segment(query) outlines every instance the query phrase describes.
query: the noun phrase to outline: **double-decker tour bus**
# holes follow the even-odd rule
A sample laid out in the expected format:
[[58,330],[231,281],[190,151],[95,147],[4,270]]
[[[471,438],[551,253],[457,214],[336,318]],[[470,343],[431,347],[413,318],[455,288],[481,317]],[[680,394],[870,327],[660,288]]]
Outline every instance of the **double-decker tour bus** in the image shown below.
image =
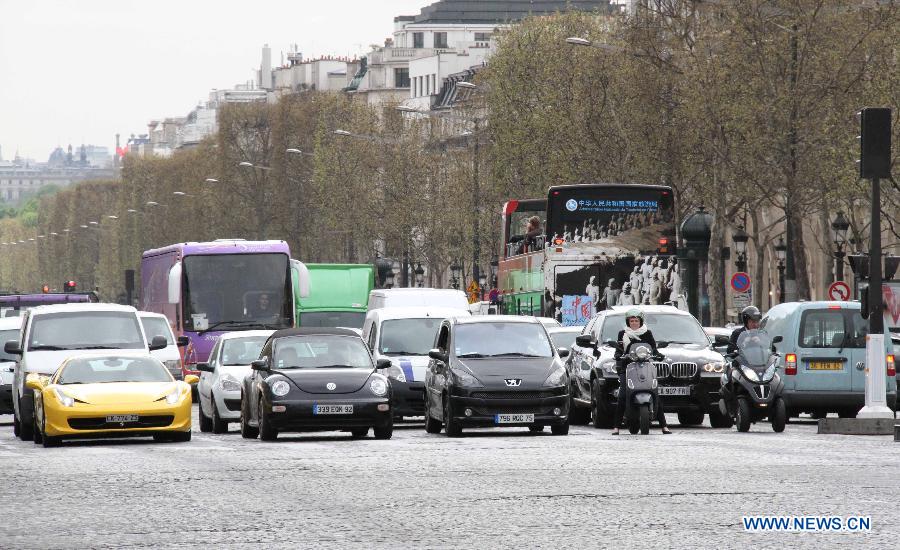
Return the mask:
[[675,258],[676,233],[674,193],[670,187],[632,184],[582,184],[550,187],[547,199],[511,200],[503,206],[501,258],[498,268],[498,281],[503,313],[554,317],[566,326],[584,325],[598,311],[620,305],[678,303],[681,292],[681,281]]
[[181,243],[143,252],[141,268],[141,310],[165,314],[177,336],[188,338],[183,353],[184,374],[196,374],[193,364],[206,361],[218,336],[224,332],[260,329],[281,329],[295,326],[295,300],[292,282],[292,271],[299,278],[298,291],[307,294],[309,284],[308,273],[302,263],[291,259],[288,244],[283,241],[248,241],[237,239],[224,239],[211,242]]

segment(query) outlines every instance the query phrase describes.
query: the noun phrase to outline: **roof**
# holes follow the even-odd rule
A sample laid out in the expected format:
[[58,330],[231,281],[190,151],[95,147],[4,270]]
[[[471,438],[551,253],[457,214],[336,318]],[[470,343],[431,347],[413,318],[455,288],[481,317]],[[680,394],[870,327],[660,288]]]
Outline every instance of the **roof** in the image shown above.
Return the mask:
[[30,310],[32,316],[37,315],[57,313],[62,313],[102,311],[116,311],[138,313],[134,307],[130,306],[108,303],[71,303],[69,304],[59,304],[38,306]]
[[581,333],[585,327],[581,326],[563,326],[557,327],[545,326],[547,332],[551,334],[558,333]]
[[290,253],[286,242],[279,240],[251,241],[240,239],[220,239],[210,242],[190,242],[176,243],[165,247],[143,251],[142,257],[145,258],[180,250],[183,256],[192,255],[215,254],[234,254],[276,252]]
[[384,320],[420,318],[446,318],[460,316],[470,317],[469,313],[456,308],[438,307],[414,306],[398,306],[400,307],[382,308],[369,311],[368,317]]
[[535,317],[531,316],[505,315],[479,315],[477,316],[466,316],[453,318],[456,324],[498,323],[506,322],[536,324],[543,326]]
[[245,331],[238,331],[226,332],[218,336],[218,340],[233,340],[243,338],[264,336],[262,337],[268,337],[277,331],[271,330],[249,330]]
[[167,320],[167,318],[164,314],[152,312],[144,311],[138,311],[139,317],[144,318],[162,318]]
[[860,302],[856,301],[801,301],[799,302],[787,302],[773,306],[769,311],[770,312],[776,308],[793,310],[802,309],[837,307],[856,310],[861,308]]
[[318,327],[299,327],[295,328],[291,328],[278,330],[271,334],[270,339],[275,339],[293,336],[333,335],[359,337],[358,333],[346,328]]
[[519,21],[531,15],[546,15],[569,11],[599,11],[605,13],[612,13],[618,9],[610,6],[610,0],[440,0],[422,9],[420,14],[414,17],[415,23],[462,24],[473,24],[480,23],[497,24]]
[[379,289],[373,289],[370,293],[378,295],[403,294],[441,293],[460,293],[465,295],[464,291],[452,289],[431,288],[405,287],[399,287],[401,288]]

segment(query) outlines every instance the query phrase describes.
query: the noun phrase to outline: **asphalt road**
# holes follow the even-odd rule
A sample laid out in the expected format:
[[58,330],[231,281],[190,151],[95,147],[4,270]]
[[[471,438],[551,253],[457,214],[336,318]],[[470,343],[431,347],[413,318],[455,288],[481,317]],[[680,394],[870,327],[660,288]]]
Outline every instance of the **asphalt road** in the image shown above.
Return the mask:
[[[420,425],[397,428],[391,441],[356,440],[339,433],[281,436],[276,443],[242,440],[235,427],[226,435],[201,434],[197,431],[195,406],[195,434],[189,443],[153,443],[151,439],[66,443],[62,448],[46,449],[14,439],[11,426],[0,426],[0,548],[417,548],[421,547],[484,548],[558,548],[639,547],[664,548],[833,547],[895,547],[898,536],[900,445],[888,437],[818,436],[814,423],[789,424],[784,434],[774,434],[766,424],[755,425],[749,435],[706,427],[680,429],[672,415],[674,435],[618,436],[588,427],[573,427],[570,436],[532,435],[520,429],[478,430],[456,439],[426,434]],[[873,529],[867,533],[753,533],[743,530],[742,515],[870,515]]]

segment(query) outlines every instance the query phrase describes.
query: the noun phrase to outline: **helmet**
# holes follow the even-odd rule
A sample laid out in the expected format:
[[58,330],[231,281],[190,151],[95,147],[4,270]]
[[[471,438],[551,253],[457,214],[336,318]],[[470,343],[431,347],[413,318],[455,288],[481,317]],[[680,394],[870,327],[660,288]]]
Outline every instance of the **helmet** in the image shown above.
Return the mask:
[[759,321],[762,316],[760,311],[757,307],[753,306],[748,306],[742,310],[740,315],[741,321],[744,326],[751,320]]
[[644,316],[643,312],[639,309],[635,308],[631,308],[626,312],[625,316],[626,324],[630,318],[636,318],[640,319],[642,326],[644,323]]

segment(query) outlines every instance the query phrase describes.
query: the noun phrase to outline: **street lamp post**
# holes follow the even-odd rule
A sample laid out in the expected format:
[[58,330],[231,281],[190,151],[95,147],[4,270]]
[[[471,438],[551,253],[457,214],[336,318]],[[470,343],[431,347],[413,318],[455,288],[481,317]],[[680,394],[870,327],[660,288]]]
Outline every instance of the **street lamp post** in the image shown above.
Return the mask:
[[459,290],[460,284],[460,279],[462,271],[462,267],[455,261],[450,267],[451,274],[450,285],[453,289]]
[[739,272],[746,272],[747,268],[747,244],[750,238],[749,234],[745,231],[743,226],[739,226],[732,236],[736,252],[736,267]]
[[424,277],[425,271],[422,267],[420,263],[417,263],[414,271],[415,281],[416,286],[420,288],[424,286]]
[[779,303],[784,303],[785,299],[785,276],[786,264],[785,262],[787,254],[787,246],[782,235],[774,247],[777,260],[777,267],[779,275]]
[[491,258],[490,263],[490,274],[491,284],[492,288],[496,288],[498,284],[498,275],[499,259],[496,253],[494,253]]
[[845,253],[844,248],[847,242],[847,232],[850,225],[840,210],[831,224],[833,240],[836,248],[835,252],[834,273],[835,281],[843,281],[844,277],[844,269],[843,271]]

